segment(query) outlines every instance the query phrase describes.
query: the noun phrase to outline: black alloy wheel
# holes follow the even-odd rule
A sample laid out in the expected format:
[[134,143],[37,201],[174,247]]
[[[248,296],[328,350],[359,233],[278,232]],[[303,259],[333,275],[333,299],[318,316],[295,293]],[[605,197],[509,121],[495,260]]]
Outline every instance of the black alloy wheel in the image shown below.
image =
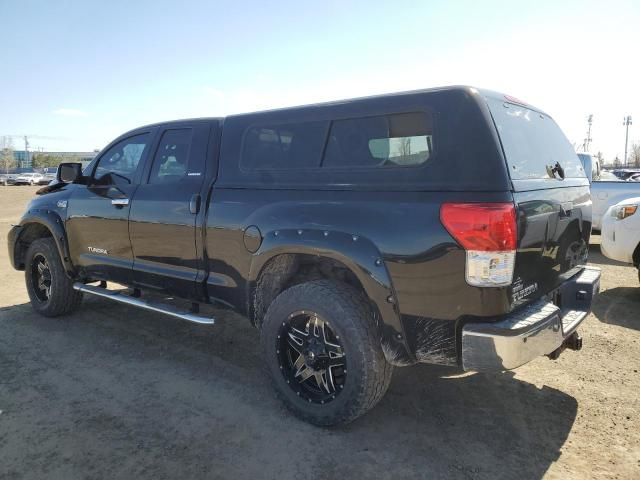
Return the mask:
[[347,373],[346,356],[339,337],[333,330],[328,322],[315,312],[303,311],[298,311],[293,313],[282,323],[276,341],[276,352],[278,356],[282,373],[290,387],[302,398],[311,403],[322,404],[334,400],[344,387]]
[[52,282],[52,277],[49,265],[45,257],[41,254],[36,254],[33,258],[31,265],[31,269],[32,283],[35,287],[34,292],[36,297],[43,302],[47,302],[51,296]]

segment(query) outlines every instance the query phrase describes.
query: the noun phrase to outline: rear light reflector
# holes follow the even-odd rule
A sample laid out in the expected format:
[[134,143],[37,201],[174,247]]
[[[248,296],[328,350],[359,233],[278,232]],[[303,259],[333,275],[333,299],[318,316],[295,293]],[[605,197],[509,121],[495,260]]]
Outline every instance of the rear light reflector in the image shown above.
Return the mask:
[[498,287],[511,285],[513,276],[517,239],[517,233],[515,209],[513,203],[446,203],[441,206],[440,216],[442,224],[452,236],[466,251],[466,280],[469,285],[482,287]]

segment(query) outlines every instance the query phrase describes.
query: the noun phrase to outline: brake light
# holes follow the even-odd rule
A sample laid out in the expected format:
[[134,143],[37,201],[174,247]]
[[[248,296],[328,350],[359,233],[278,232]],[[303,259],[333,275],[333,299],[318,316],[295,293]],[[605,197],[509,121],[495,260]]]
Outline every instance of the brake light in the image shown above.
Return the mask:
[[466,282],[473,286],[490,287],[505,286],[511,284],[515,262],[515,254],[517,243],[517,232],[515,208],[512,203],[446,203],[441,206],[440,216],[442,224],[452,236],[466,251]]

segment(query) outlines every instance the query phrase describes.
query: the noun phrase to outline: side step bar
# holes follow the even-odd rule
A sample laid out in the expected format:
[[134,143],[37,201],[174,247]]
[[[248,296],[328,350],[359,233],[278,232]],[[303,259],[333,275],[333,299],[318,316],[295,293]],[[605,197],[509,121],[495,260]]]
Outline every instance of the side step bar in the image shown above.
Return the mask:
[[77,282],[73,286],[74,289],[85,293],[113,300],[122,303],[152,311],[165,314],[188,321],[201,324],[215,324],[215,318],[199,315],[195,313],[176,309],[170,305],[150,302],[124,294],[118,291],[109,290],[105,288],[88,285]]

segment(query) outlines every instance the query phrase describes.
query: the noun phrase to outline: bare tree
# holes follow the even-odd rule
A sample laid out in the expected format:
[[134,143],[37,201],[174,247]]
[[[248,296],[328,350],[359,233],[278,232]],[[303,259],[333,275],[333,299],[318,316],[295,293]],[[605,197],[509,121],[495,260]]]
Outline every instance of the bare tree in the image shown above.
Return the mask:
[[629,165],[633,165],[635,168],[640,167],[640,143],[633,143],[630,149],[628,156],[628,161]]
[[8,136],[2,138],[0,154],[0,169],[6,173],[11,169],[15,167],[16,165],[14,154],[12,138]]

